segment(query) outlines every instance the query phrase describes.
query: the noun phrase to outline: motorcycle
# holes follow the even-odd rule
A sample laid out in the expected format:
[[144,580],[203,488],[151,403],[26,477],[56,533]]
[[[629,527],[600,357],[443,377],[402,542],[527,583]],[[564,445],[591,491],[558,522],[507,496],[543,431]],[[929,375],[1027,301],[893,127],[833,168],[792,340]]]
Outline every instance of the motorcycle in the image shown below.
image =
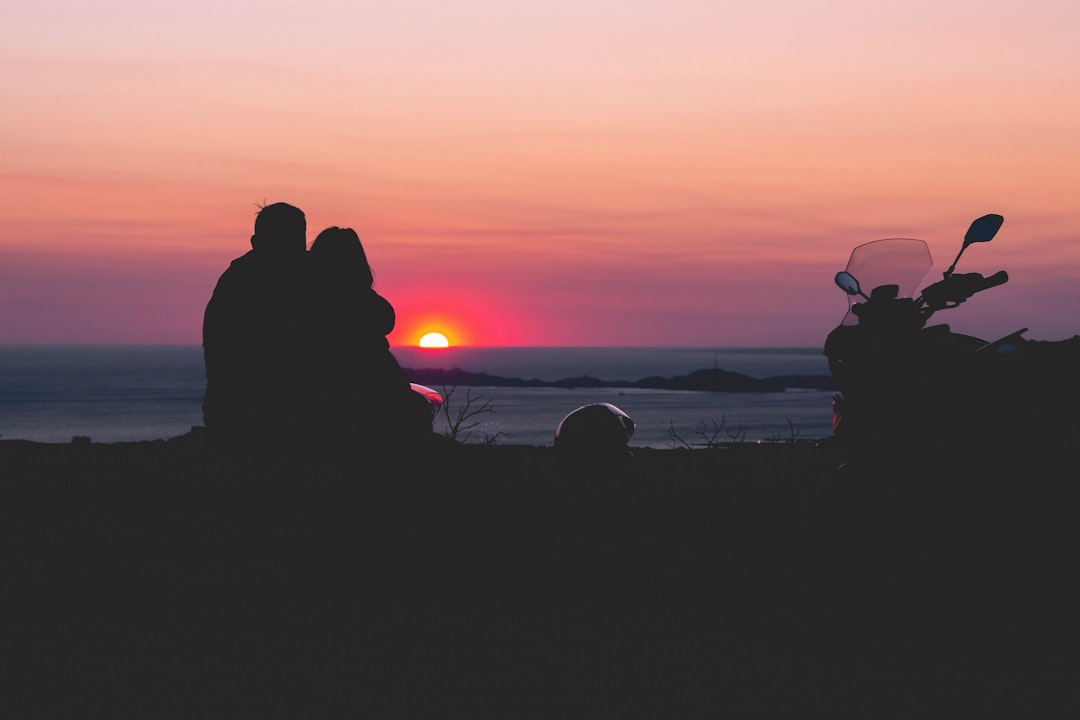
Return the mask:
[[1057,447],[1079,429],[1080,385],[1075,375],[1080,363],[1080,337],[1054,342],[1026,340],[1027,327],[992,341],[952,331],[948,324],[927,324],[939,312],[957,307],[977,294],[1008,282],[1008,274],[1003,270],[990,275],[954,272],[967,247],[993,240],[1004,221],[1002,215],[990,214],[976,219],[968,229],[959,253],[942,278],[914,294],[934,264],[927,245],[923,240],[896,238],[867,243],[854,248],[845,270],[836,274],[835,282],[849,297],[848,311],[840,325],[828,335],[824,349],[837,390],[833,403],[834,435],[854,452],[870,454],[911,452],[920,448],[931,451],[966,443],[981,450],[996,446]]

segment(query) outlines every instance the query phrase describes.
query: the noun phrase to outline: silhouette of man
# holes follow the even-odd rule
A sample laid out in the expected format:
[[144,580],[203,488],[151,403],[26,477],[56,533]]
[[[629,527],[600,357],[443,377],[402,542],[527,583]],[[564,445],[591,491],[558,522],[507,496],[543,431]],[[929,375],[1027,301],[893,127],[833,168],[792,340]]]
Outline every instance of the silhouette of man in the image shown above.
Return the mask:
[[303,415],[296,412],[302,405],[304,390],[300,383],[305,374],[303,364],[305,347],[306,219],[303,211],[284,202],[263,206],[256,216],[250,251],[233,261],[218,282],[204,314],[203,343],[207,385],[203,408],[204,423],[213,433],[236,440],[271,440],[287,437],[299,430]]

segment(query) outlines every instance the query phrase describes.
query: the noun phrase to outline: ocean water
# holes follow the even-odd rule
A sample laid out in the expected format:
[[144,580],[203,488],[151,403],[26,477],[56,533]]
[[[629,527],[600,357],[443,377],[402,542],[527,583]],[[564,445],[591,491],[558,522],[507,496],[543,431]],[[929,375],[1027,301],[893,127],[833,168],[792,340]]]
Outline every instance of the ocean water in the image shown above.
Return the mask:
[[182,435],[201,422],[201,407],[205,381],[201,346],[0,346],[0,439],[23,439],[44,442],[70,442],[74,436],[86,436],[99,443],[161,439]]
[[[0,438],[65,443],[80,435],[99,443],[177,438],[201,423],[201,402],[206,383],[200,346],[0,346]],[[826,391],[791,391],[779,393],[730,393],[620,389],[592,389],[452,387],[449,405],[453,416],[466,400],[491,401],[491,411],[478,416],[467,443],[494,439],[506,444],[551,446],[558,421],[574,409],[588,403],[609,402],[626,411],[637,423],[631,446],[666,448],[684,444],[702,445],[710,438],[748,441],[822,438],[831,434],[831,393]],[[683,375],[697,369],[717,367],[759,377],[787,374],[828,374],[827,364],[819,349],[605,348],[454,348],[443,350],[393,349],[404,368],[456,368],[508,377],[548,380],[587,375],[607,380],[636,380],[646,377]],[[435,429],[446,429],[446,417],[439,417]]]

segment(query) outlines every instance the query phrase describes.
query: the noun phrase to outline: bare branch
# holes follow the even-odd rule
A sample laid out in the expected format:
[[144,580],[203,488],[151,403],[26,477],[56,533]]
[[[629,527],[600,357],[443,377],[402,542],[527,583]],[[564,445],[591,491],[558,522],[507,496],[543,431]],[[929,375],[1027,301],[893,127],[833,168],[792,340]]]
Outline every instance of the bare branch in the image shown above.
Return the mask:
[[692,445],[680,436],[673,425],[673,421],[669,420],[669,427],[668,431],[669,441],[669,446],[673,449],[680,447],[687,449],[691,449]]
[[[494,413],[493,400],[484,398],[482,394],[472,395],[471,388],[466,388],[466,395],[461,406],[457,408],[456,415],[452,409],[452,399],[458,386],[446,387],[445,376],[441,385],[444,400],[443,405],[444,414],[447,424],[445,436],[457,442],[466,443],[472,435],[472,430],[482,424],[483,420],[478,418],[483,415]],[[480,444],[497,444],[505,433],[500,431],[482,440]]]
[[795,443],[797,439],[801,432],[799,429],[796,429],[790,418],[786,418],[787,423],[789,427],[789,438],[788,442]]
[[711,429],[704,421],[699,433],[704,439],[704,447],[707,449],[713,449],[719,447],[722,443],[716,439],[724,429],[726,425],[726,416],[722,416],[721,420],[718,424],[714,419],[710,421],[712,425]]

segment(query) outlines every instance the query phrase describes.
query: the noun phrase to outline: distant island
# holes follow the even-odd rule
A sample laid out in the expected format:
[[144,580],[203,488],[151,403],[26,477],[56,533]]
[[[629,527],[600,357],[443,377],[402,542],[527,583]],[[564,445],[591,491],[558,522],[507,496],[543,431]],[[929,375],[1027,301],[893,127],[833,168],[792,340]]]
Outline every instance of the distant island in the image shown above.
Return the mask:
[[448,370],[438,368],[404,369],[406,376],[413,382],[436,387],[441,385],[471,387],[555,387],[567,389],[588,388],[623,388],[730,392],[780,392],[791,389],[834,390],[833,379],[827,375],[784,375],[758,379],[740,373],[719,369],[700,369],[685,375],[672,377],[650,376],[634,381],[619,380],[610,381],[588,376],[573,377],[550,381],[535,379],[507,378],[485,373],[477,373],[454,367]]

